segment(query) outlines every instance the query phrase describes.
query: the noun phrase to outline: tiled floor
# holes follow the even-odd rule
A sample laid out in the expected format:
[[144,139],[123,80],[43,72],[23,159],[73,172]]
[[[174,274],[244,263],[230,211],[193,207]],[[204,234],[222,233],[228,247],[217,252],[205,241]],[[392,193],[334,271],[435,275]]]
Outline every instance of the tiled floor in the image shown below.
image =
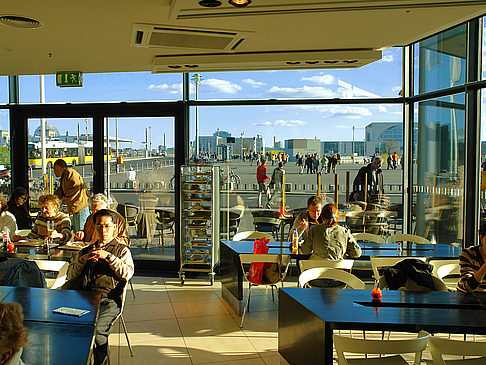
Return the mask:
[[[220,283],[216,281],[213,286],[209,286],[207,280],[188,279],[183,287],[176,278],[165,278],[136,276],[132,280],[135,291],[136,299],[129,291],[127,295],[124,316],[135,357],[130,356],[122,328],[117,322],[110,338],[111,364],[226,364],[230,365],[243,364],[287,364],[277,352],[278,341],[277,322],[278,305],[272,301],[270,292],[263,288],[252,289],[251,310],[245,320],[243,330],[239,326],[241,318],[232,311],[221,298]],[[415,335],[409,334],[394,334],[391,338],[406,338]],[[381,338],[381,333],[367,333],[367,338]],[[362,335],[357,331],[353,331],[354,337]],[[426,353],[424,358],[430,358],[430,354]],[[285,286],[291,286],[296,283],[290,283]],[[344,335],[350,334],[345,330]]]

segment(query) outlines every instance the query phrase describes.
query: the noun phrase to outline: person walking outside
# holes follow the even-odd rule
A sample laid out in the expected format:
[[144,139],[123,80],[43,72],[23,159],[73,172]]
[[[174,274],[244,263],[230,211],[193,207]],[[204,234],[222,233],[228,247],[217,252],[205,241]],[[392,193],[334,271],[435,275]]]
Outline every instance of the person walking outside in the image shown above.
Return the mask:
[[257,168],[257,172],[258,194],[258,207],[261,208],[263,207],[262,202],[262,195],[265,194],[269,202],[271,198],[270,193],[266,184],[267,179],[271,178],[267,175],[266,160],[265,158],[262,158],[261,163]]
[[397,153],[398,152],[394,152],[393,157],[392,155],[393,163],[393,169],[397,169],[399,157]]
[[387,170],[391,168],[390,167],[393,169],[394,169],[393,164],[393,160],[392,155],[389,155],[387,159]]
[[61,159],[55,161],[53,169],[56,176],[60,178],[60,187],[53,193],[62,200],[62,204],[67,205],[67,211],[70,215],[73,231],[76,232],[80,230],[84,227],[86,220],[90,213],[86,186],[82,178],[78,172],[72,168],[68,168],[66,162]]
[[274,192],[271,198],[265,207],[270,208],[277,201],[281,206],[280,202],[282,201],[283,179],[285,172],[283,168],[284,165],[283,162],[279,162],[277,168],[275,168],[272,174],[270,185],[274,188]]
[[327,155],[323,154],[321,160],[321,170],[320,168],[321,174],[323,169],[325,171],[323,172],[327,174],[327,165],[328,161],[326,156]]

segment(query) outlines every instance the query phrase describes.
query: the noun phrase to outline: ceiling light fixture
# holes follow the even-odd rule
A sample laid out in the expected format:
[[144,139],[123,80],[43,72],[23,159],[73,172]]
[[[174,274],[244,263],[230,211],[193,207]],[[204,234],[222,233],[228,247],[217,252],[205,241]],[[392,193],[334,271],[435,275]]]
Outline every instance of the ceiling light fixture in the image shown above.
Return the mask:
[[233,5],[235,7],[245,7],[251,3],[251,0],[229,0],[229,4]]
[[199,5],[203,7],[210,7],[208,8],[218,7],[222,5],[221,1],[215,0],[201,0],[200,2],[199,0]]
[[7,26],[16,28],[33,29],[39,28],[43,26],[43,24],[39,21],[35,19],[21,16],[7,15],[2,15],[4,16],[0,16],[0,24],[6,25]]

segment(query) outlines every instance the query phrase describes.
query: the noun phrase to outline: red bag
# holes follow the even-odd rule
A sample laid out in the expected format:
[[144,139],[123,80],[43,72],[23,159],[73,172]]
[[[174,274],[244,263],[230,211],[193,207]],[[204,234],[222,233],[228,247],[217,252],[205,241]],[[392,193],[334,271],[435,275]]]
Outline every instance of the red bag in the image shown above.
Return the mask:
[[[257,284],[261,284],[264,266],[266,264],[262,262],[258,262],[256,263],[251,263],[248,278],[251,283]],[[262,238],[262,239],[254,241],[254,245],[253,254],[267,254],[270,248],[266,245],[271,241],[266,238]]]

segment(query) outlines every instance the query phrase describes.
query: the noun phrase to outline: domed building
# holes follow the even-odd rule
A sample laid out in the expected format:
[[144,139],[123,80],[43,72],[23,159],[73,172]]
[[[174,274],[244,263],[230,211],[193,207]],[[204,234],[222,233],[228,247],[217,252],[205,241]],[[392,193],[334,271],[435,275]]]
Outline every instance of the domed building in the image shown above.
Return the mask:
[[[60,135],[59,131],[55,126],[48,124],[46,124],[45,128],[46,134],[46,138],[51,139],[58,138]],[[41,136],[41,126],[37,127],[34,133],[34,139],[39,140],[40,140]]]

